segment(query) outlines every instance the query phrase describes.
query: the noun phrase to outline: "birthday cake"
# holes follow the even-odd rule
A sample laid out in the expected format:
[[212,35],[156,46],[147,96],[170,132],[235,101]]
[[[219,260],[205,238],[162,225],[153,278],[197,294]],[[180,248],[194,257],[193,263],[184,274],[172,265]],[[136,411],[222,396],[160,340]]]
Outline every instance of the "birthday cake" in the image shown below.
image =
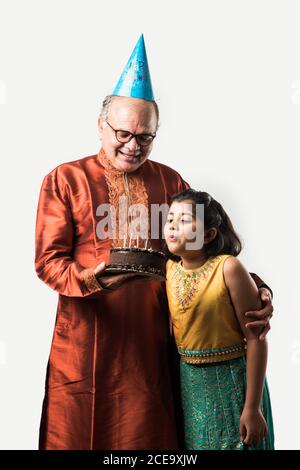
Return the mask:
[[166,263],[166,257],[164,253],[151,248],[149,249],[133,247],[120,248],[112,248],[110,251],[110,263],[102,274],[105,275],[109,275],[115,273],[136,273],[162,281],[164,281],[166,277],[165,265]]

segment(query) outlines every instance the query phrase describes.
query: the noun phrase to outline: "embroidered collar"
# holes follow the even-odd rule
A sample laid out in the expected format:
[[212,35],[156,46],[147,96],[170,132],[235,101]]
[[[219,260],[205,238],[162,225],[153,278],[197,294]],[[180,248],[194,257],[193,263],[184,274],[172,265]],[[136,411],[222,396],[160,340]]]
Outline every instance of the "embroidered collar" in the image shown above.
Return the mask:
[[[121,171],[116,168],[112,165],[103,148],[100,148],[100,150],[98,154],[98,158],[100,162],[101,165],[109,172],[116,175],[124,174],[125,172]],[[142,173],[144,164],[148,161],[146,160],[139,168],[133,172],[126,172],[127,176],[140,176]]]
[[[130,232],[130,224],[138,215],[133,216],[128,213],[128,208],[126,208],[126,215],[123,221],[125,211],[121,210],[122,214],[121,221],[120,218],[120,200],[121,196],[125,195],[129,206],[134,205],[141,205],[148,209],[148,195],[146,190],[142,172],[144,164],[135,171],[130,173],[124,172],[117,169],[111,164],[103,149],[101,148],[98,155],[100,163],[104,168],[105,179],[108,189],[109,202],[115,210],[115,217],[112,215],[112,231],[114,235],[113,240],[113,247],[122,246],[124,239],[124,234]],[[146,238],[150,239],[151,228],[150,227],[150,223],[148,223],[148,235]],[[124,230],[120,230],[120,224],[122,224]]]
[[194,269],[184,269],[181,262],[177,262],[172,278],[175,282],[174,286],[178,305],[180,306],[183,311],[187,309],[192,303],[197,293],[200,282],[207,279],[216,263],[220,260],[220,255],[215,257],[209,257],[205,263],[198,268]]

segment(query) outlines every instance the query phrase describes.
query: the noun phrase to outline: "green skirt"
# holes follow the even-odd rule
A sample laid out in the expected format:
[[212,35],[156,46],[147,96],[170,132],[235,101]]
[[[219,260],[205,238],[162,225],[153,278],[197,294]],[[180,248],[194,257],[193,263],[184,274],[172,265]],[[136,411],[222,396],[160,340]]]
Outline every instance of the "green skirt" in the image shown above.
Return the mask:
[[[244,405],[246,390],[246,363],[245,356],[237,359],[231,360],[216,364],[191,364],[180,361],[181,391],[181,397],[183,413],[185,449],[193,450],[245,450],[239,434],[239,421]],[[256,448],[249,446],[247,450],[274,450],[274,438],[272,413],[267,381],[265,381],[261,405],[261,410],[266,420],[268,427],[268,436],[261,441]]]

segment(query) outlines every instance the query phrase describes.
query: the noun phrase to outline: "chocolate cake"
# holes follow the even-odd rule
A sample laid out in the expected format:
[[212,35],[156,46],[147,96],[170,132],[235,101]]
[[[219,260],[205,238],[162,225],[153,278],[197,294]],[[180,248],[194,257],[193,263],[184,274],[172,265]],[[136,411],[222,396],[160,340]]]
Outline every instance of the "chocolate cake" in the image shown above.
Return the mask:
[[153,249],[145,249],[133,247],[127,247],[125,248],[112,248],[110,251],[110,263],[102,274],[105,275],[110,275],[114,273],[120,273],[124,272],[133,273],[138,273],[147,276],[153,277],[154,279],[164,281],[165,279],[165,269],[166,257],[164,253]]

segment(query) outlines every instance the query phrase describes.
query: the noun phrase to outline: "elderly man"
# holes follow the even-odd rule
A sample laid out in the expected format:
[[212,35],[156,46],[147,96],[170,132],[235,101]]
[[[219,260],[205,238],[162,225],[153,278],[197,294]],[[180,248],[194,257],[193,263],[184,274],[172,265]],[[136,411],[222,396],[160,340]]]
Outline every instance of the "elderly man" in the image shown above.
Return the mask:
[[[57,314],[48,367],[40,433],[40,449],[177,449],[178,444],[170,366],[171,338],[167,304],[164,285],[157,281],[123,283],[123,276],[97,278],[109,260],[110,247],[123,245],[119,229],[130,222],[130,215],[120,219],[120,198],[125,195],[131,205],[138,204],[148,208],[153,204],[169,203],[170,196],[188,187],[179,174],[168,166],[148,160],[158,125],[158,108],[153,98],[143,37],[141,37],[125,69],[127,79],[122,78],[113,94],[105,99],[99,122],[102,144],[99,154],[60,165],[45,177],[41,188],[36,225],[36,270],[39,277],[59,294]],[[99,208],[106,204],[115,209],[114,237],[99,237]],[[256,319],[254,326],[265,326],[263,335],[267,333],[272,307],[268,300],[268,289],[261,288],[262,298],[265,302],[264,310],[252,313]],[[152,248],[161,249],[163,241],[162,237],[150,240]],[[259,278],[254,278],[259,287],[264,284]],[[127,87],[131,78],[133,87]],[[146,238],[151,238],[149,223],[149,232]]]

